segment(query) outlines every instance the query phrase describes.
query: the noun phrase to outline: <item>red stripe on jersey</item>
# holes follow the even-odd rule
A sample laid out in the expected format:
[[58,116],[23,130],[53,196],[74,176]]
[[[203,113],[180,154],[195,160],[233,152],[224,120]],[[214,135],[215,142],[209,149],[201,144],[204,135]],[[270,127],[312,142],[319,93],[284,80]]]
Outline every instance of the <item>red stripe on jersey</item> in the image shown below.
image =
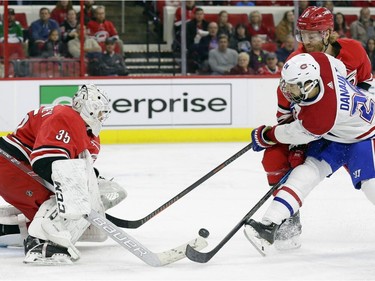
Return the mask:
[[363,134],[358,136],[358,137],[355,138],[357,139],[362,139],[369,135],[370,134],[375,130],[375,127],[372,127],[371,129]]
[[298,202],[300,208],[302,206],[302,202],[298,195],[291,189],[289,187],[285,186],[283,186],[280,190],[280,191],[282,190],[288,193]]
[[301,110],[297,118],[302,121],[303,127],[311,133],[315,135],[322,135],[328,132],[334,125],[336,119],[337,111],[337,101],[336,92],[333,73],[335,70],[331,68],[331,64],[327,56],[323,53],[310,53],[319,64],[320,66],[320,75],[322,79],[324,90],[322,98],[315,103],[304,106],[301,102]]

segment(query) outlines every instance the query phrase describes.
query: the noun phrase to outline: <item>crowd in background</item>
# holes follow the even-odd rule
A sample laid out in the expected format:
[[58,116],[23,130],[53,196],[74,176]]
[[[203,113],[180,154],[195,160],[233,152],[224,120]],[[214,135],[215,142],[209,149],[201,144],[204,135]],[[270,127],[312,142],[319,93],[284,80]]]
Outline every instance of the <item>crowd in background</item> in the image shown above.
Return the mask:
[[[54,1],[55,7],[51,10],[45,6],[39,9],[39,19],[35,20],[26,28],[22,27],[20,22],[16,20],[16,12],[14,8],[8,8],[8,43],[12,44],[8,54],[10,59],[19,59],[30,58],[57,61],[64,64],[64,59],[79,59],[81,54],[80,35],[80,17],[84,16],[84,53],[88,68],[87,70],[89,75],[107,76],[125,76],[129,74],[125,64],[123,52],[123,42],[119,37],[115,26],[110,20],[106,19],[105,6],[97,5],[94,9],[94,1],[84,1],[84,9],[82,14],[74,9],[72,1],[64,0]],[[0,30],[0,42],[4,42],[4,25],[1,21]],[[49,1],[30,1],[34,4],[40,4],[47,5]],[[9,1],[19,3],[18,1]],[[30,2],[22,1],[29,4]]]
[[[286,58],[295,50],[294,27],[295,18],[294,9],[294,1],[192,1],[186,0],[186,40],[188,73],[206,75],[279,75]],[[84,9],[82,13],[73,8],[73,5],[79,5],[79,1],[60,0],[62,1],[9,1],[8,5],[56,5],[51,11],[47,8],[40,8],[38,19],[25,28],[16,18],[17,11],[13,8],[8,9],[8,43],[13,45],[9,54],[10,59],[36,58],[43,59],[79,59],[81,55],[80,32],[80,17],[84,17],[84,53],[88,75],[113,76],[125,76],[129,74],[124,58],[124,44],[111,20],[106,18],[105,6],[99,5],[94,6],[94,1],[84,1]],[[298,2],[299,15],[306,7],[313,5],[326,7],[334,14],[334,29],[341,38],[352,38],[361,42],[367,53],[375,71],[375,30],[373,16],[368,7],[375,7],[375,1],[302,1]],[[181,50],[181,9],[179,0],[167,0],[165,1],[140,1],[147,5],[153,5],[158,15],[162,17],[162,7],[167,5],[176,7],[174,26],[174,39],[172,50],[177,53]],[[285,12],[280,22],[273,24],[264,22],[261,6],[290,6],[290,10]],[[259,6],[259,10],[254,10],[249,14],[244,22],[230,23],[231,15],[225,10],[225,6],[246,6]],[[357,18],[349,21],[347,16],[334,10],[336,6],[361,7],[360,13]],[[209,5],[220,5],[224,8],[216,16],[215,20],[209,19],[202,8]],[[0,21],[0,46],[4,39],[4,24]]]
[[[188,73],[220,75],[233,74],[237,75],[241,74],[278,75],[286,59],[295,50],[294,28],[295,16],[294,11],[294,1],[221,1],[221,3],[210,1],[212,5],[223,5],[223,9],[218,15],[216,22],[206,20],[204,11],[199,5],[207,5],[207,1],[186,1],[186,15],[187,21],[186,30]],[[334,31],[338,33],[340,38],[352,38],[360,41],[367,52],[375,72],[375,50],[375,25],[369,7],[375,6],[375,1],[298,1],[299,15],[307,7],[311,5],[323,6],[330,10],[334,16]],[[262,19],[261,9],[250,12],[247,23],[239,23],[234,26],[229,21],[230,15],[225,9],[225,5],[248,6],[291,6],[290,10],[285,12],[280,22],[274,25],[266,24]],[[339,12],[335,13],[334,8],[337,6],[349,6],[361,7],[360,14],[349,23],[345,20],[347,16]],[[175,18],[175,38],[174,47],[178,48],[180,37],[181,8],[177,7]],[[179,1],[165,1],[167,5],[176,5]],[[235,56],[232,51],[232,49],[242,56]],[[227,40],[222,38],[225,33]],[[220,64],[220,71],[216,70]]]

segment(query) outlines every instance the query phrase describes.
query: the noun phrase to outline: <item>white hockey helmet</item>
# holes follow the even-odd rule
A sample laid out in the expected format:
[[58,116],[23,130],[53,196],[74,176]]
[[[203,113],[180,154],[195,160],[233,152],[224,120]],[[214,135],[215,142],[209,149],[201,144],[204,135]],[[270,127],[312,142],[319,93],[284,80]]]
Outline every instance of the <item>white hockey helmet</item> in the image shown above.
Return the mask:
[[103,122],[108,118],[110,111],[109,104],[110,100],[107,95],[103,90],[92,84],[88,84],[82,86],[76,93],[73,98],[72,105],[73,109],[80,113],[80,115],[85,122],[90,128],[92,132],[95,136],[98,136],[102,127]]
[[[322,82],[320,74],[320,66],[316,60],[311,55],[307,53],[303,53],[295,56],[288,60],[284,65],[281,74],[280,89],[284,95],[289,101],[297,103],[306,100],[311,92],[317,85],[322,86]],[[293,85],[299,89],[299,93],[289,89],[293,88]]]

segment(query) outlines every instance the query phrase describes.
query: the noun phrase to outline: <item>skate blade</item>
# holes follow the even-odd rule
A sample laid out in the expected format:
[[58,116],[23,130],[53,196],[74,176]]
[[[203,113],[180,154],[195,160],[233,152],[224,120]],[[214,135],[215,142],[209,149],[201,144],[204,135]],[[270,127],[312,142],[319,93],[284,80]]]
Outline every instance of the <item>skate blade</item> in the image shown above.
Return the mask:
[[244,229],[244,232],[245,236],[254,247],[262,256],[266,256],[268,254],[270,246],[269,242],[263,239],[258,237],[258,233],[254,230],[254,228],[248,225],[246,225]]
[[30,254],[28,253],[25,258],[23,262],[23,263],[27,264],[40,265],[69,265],[73,264],[73,262],[69,256],[65,255],[54,255],[51,257],[44,257],[43,258],[41,254],[32,253]]

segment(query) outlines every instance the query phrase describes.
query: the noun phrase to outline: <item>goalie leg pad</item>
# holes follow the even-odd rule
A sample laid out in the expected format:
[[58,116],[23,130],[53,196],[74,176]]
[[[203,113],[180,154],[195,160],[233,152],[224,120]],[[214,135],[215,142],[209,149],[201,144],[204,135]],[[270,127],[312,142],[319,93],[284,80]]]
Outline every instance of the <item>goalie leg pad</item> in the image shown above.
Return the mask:
[[0,247],[9,247],[7,246],[22,247],[23,245],[23,240],[28,236],[26,223],[30,221],[17,209],[13,206],[9,205],[0,206]]
[[[98,184],[100,195],[101,201],[103,204],[105,210],[112,208],[118,204],[126,198],[127,194],[125,190],[121,185],[114,181],[105,179],[106,178],[98,177]],[[108,237],[107,235],[97,228],[91,225],[90,225],[79,239],[79,241],[84,242],[101,242],[105,241]]]
[[91,208],[89,198],[90,198],[88,184],[88,174],[85,160],[81,159],[72,159],[70,160],[59,160],[52,163],[52,178],[55,188],[57,208],[60,216],[67,219],[78,219],[91,212]]
[[79,238],[89,225],[89,223],[83,218],[76,220],[69,220],[62,218],[57,210],[57,205],[56,200],[53,195],[51,198],[43,203],[34,218],[29,227],[29,234],[34,237],[44,241],[50,241],[67,249],[73,261],[79,259],[80,255],[79,251],[74,245]]

